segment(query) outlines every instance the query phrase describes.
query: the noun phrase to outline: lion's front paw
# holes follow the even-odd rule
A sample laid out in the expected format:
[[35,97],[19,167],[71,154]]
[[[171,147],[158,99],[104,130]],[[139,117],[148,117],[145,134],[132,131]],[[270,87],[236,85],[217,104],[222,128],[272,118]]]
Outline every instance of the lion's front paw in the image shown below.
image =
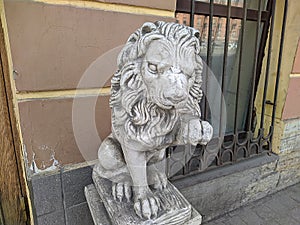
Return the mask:
[[203,121],[201,122],[202,124],[202,133],[203,133],[201,142],[200,143],[200,144],[205,145],[212,139],[213,133],[213,128],[207,121]]
[[140,191],[136,194],[135,192],[134,209],[137,215],[142,219],[147,219],[156,218],[158,213],[160,209],[160,203],[159,199],[155,196],[154,195],[149,188],[146,188],[142,191]]
[[211,125],[206,121],[202,121],[198,119],[193,119],[195,120],[190,120],[188,124],[187,134],[186,134],[188,138],[188,143],[193,144],[191,145],[196,145],[199,143],[203,145],[206,145],[211,139],[213,135],[213,129]]

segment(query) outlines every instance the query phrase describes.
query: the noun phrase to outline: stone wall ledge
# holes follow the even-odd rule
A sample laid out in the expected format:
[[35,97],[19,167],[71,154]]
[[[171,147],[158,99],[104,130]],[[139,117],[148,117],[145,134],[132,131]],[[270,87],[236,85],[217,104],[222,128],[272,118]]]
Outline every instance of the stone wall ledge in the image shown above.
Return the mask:
[[211,180],[215,179],[235,173],[245,171],[245,170],[261,166],[265,164],[266,164],[277,161],[280,157],[277,155],[272,153],[271,155],[266,154],[255,157],[245,160],[233,165],[229,165],[209,170],[203,173],[202,173],[185,178],[173,181],[172,183],[179,189],[189,186],[195,185]]

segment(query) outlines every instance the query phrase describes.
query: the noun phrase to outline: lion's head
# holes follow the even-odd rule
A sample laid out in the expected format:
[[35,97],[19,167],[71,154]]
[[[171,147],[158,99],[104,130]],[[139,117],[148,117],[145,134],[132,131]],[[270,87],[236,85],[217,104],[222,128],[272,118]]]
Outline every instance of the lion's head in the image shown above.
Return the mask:
[[[199,32],[195,29],[174,23],[157,22],[155,23],[146,23],[134,33],[130,37],[118,58],[118,70],[112,80],[112,85],[111,106],[113,110],[113,116],[112,120],[113,124],[127,124],[128,132],[133,129],[133,133],[139,132],[139,126],[148,126],[156,132],[154,124],[149,125],[148,123],[155,115],[160,119],[154,123],[162,123],[162,126],[170,127],[174,127],[179,113],[188,113],[194,116],[200,117],[200,111],[199,102],[202,96],[201,88],[202,60],[200,54]],[[161,133],[161,136],[165,135],[166,131]]]

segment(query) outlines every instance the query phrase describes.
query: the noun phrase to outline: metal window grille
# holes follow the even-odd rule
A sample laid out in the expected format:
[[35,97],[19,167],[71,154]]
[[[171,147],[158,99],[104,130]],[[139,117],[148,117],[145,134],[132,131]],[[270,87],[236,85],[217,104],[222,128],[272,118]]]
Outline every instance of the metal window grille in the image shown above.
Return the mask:
[[[226,79],[232,75],[228,73],[228,64],[230,48],[236,48],[235,53],[238,63],[236,66],[236,80],[234,88],[235,92],[233,96],[234,102],[232,114],[234,115],[233,119],[231,123],[232,129],[225,132],[225,137],[222,137],[222,112],[225,106],[224,101],[220,101],[219,131],[207,146],[196,146],[194,149],[191,145],[169,147],[166,152],[166,169],[167,175],[173,179],[178,179],[193,174],[199,173],[205,170],[235,163],[248,158],[272,152],[272,138],[274,130],[275,115],[283,46],[288,0],[285,0],[285,9],[283,18],[279,53],[277,65],[278,65],[275,86],[270,87],[269,82],[270,66],[272,54],[272,41],[275,20],[274,15],[276,4],[276,0],[257,0],[256,8],[249,7],[249,0],[177,0],[177,8],[176,12],[177,22],[187,24],[200,30],[203,55],[202,56],[207,63],[208,67],[212,67],[214,58],[213,51],[214,47],[218,41],[223,43],[222,60],[222,67],[219,72],[220,76],[219,83],[224,94]],[[247,104],[242,104],[241,94],[243,75],[243,68],[245,63],[249,63],[246,53],[246,45],[254,45],[252,69],[248,78],[250,83]],[[264,83],[262,103],[262,107],[258,112],[254,105],[259,81]],[[212,120],[207,100],[203,99],[201,105],[204,120]],[[250,44],[247,38],[247,23],[255,23],[254,27],[255,37]],[[272,106],[272,113],[270,125],[266,126],[264,122],[266,118],[266,105]],[[265,77],[261,78],[262,66],[264,57],[266,57]],[[273,93],[273,100],[267,99],[268,88],[274,88]],[[238,118],[241,111],[240,108],[245,111],[243,122],[239,123]],[[204,88],[207,93],[209,88],[204,80]],[[260,121],[257,121],[256,113],[260,113]],[[266,56],[264,56],[266,45],[268,47]],[[185,19],[182,21],[180,16]]]

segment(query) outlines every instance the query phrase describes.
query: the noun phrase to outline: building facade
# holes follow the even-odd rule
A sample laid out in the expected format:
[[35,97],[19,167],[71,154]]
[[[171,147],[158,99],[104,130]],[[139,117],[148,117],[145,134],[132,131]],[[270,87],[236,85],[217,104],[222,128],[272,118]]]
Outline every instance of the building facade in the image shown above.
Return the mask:
[[[6,194],[7,184],[19,179],[26,216],[19,219],[18,224],[57,224],[83,225],[93,224],[83,192],[84,187],[92,182],[91,177],[92,166],[97,158],[97,151],[101,142],[110,132],[110,111],[109,107],[110,79],[116,69],[117,54],[129,36],[133,32],[145,22],[161,20],[180,23],[190,26],[190,13],[184,11],[178,6],[181,1],[169,0],[99,0],[95,1],[75,0],[52,0],[18,1],[3,0],[1,4],[1,12],[2,34],[5,46],[1,54],[2,61],[6,58],[9,62],[3,76],[3,83],[11,88],[11,94],[7,94],[8,103],[4,103],[15,117],[17,130],[10,132],[21,139],[17,142],[15,138],[9,142],[15,143],[16,160],[19,167],[18,176],[0,185],[2,196]],[[257,154],[258,150],[249,148],[244,151],[255,152],[240,158],[227,148],[219,152],[214,162],[214,166],[188,174],[183,173],[172,181],[199,212],[203,214],[206,221],[300,181],[300,104],[298,104],[300,79],[300,2],[296,0],[278,1],[273,12],[267,10],[272,1],[262,1],[261,5],[255,0],[249,6],[242,1],[231,1],[231,15],[229,24],[222,6],[227,7],[228,1],[215,0],[210,24],[210,0],[195,2],[203,7],[194,16],[193,26],[200,31],[201,49],[203,60],[209,64],[217,80],[225,82],[224,89],[225,103],[227,109],[225,136],[229,137],[237,130],[258,133],[260,126],[269,127],[274,114],[273,132],[267,144],[261,143],[261,148],[268,146],[267,154]],[[2,200],[2,219],[8,224],[16,224],[16,218],[7,215],[7,208]],[[243,8],[246,4],[249,19],[243,32]],[[274,28],[271,35],[269,27],[264,33],[263,25],[271,21],[274,16]],[[240,73],[238,72],[241,46],[242,41],[245,49]],[[252,81],[253,68],[255,63],[261,68],[256,80]],[[235,92],[239,74],[246,74],[240,77],[240,92]],[[261,28],[257,26],[259,6],[261,9]],[[256,46],[260,46],[256,52],[254,36],[260,37]],[[224,68],[224,49],[228,57],[227,64]],[[284,42],[280,36],[285,23]],[[238,108],[235,99],[240,94],[240,103]],[[248,122],[249,111],[256,113],[250,116],[250,126]],[[211,51],[211,59],[207,58],[207,51]],[[208,111],[207,116],[213,121],[213,117]],[[221,110],[212,106],[211,111]],[[221,104],[217,98],[214,104]],[[267,79],[267,66],[270,65]],[[277,109],[273,115],[274,104]],[[269,47],[270,37],[273,44]],[[229,157],[224,154],[228,149]],[[268,63],[268,54],[272,52]],[[251,92],[256,94],[251,99]],[[272,102],[275,96],[278,101]],[[234,117],[236,110],[238,119]],[[255,92],[250,91],[254,86]],[[244,39],[240,38],[244,32]],[[263,114],[265,118],[260,122]],[[4,180],[6,176],[0,176]]]

